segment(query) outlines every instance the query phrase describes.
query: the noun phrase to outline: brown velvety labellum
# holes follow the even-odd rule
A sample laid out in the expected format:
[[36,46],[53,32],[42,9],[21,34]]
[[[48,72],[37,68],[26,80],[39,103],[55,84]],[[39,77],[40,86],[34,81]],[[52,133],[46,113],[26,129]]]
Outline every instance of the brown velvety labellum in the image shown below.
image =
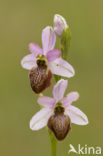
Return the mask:
[[48,125],[47,123],[49,129],[51,130],[59,141],[63,140],[67,135],[71,128],[71,124],[69,116],[65,115],[63,114],[65,113],[56,113],[50,117],[48,121]]
[[37,61],[39,62],[37,62],[38,66],[35,68],[31,69],[30,74],[29,72],[29,77],[32,90],[36,93],[38,94],[42,92],[44,90],[51,85],[51,81],[52,75],[51,71],[48,69],[47,68],[47,67],[44,63],[43,65],[44,62]]

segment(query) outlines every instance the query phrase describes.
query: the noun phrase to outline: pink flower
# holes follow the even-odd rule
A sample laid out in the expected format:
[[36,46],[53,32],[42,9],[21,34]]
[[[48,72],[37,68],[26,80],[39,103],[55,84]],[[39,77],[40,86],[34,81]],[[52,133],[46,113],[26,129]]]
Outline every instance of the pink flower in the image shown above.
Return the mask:
[[43,49],[41,49],[38,45],[34,43],[30,43],[29,48],[29,49],[31,53],[31,54],[28,55],[23,58],[21,62],[22,67],[28,70],[30,70],[35,67],[37,67],[37,59],[40,58],[40,59],[45,58],[45,60],[47,64],[48,67],[52,73],[58,75],[66,77],[73,77],[75,73],[73,67],[67,62],[61,58],[61,51],[58,49],[54,49],[56,38],[56,36],[54,30],[53,31],[52,27],[48,26],[44,29],[43,28],[42,35],[42,43]]
[[[71,127],[71,123],[73,123],[79,125],[87,125],[88,123],[88,119],[86,115],[78,108],[72,105],[72,102],[74,102],[79,99],[79,94],[76,92],[72,92],[66,95],[68,96],[64,97],[65,89],[66,91],[68,81],[66,80],[60,79],[56,84],[53,89],[53,98],[45,96],[43,96],[38,99],[38,103],[42,106],[45,106],[39,112],[34,115],[30,122],[30,128],[33,130],[38,130],[46,126],[48,126],[54,133],[58,140],[60,140],[64,139]],[[67,129],[67,132],[66,130],[64,135],[64,129]],[[63,132],[63,136],[61,137],[62,132]]]

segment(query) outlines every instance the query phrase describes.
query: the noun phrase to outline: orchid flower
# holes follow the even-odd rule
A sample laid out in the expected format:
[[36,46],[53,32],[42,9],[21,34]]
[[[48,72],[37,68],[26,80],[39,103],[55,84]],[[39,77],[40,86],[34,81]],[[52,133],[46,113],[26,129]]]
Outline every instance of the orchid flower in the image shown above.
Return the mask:
[[79,96],[78,92],[72,92],[66,95],[68,96],[64,97],[64,94],[67,87],[68,81],[63,79],[60,79],[56,84],[53,89],[53,98],[45,96],[39,97],[38,102],[41,106],[45,106],[41,110],[34,115],[30,122],[30,128],[33,130],[38,130],[46,126],[50,127],[49,128],[55,135],[58,140],[61,140],[65,138],[71,128],[71,123],[73,123],[79,125],[87,125],[88,123],[88,119],[86,115],[78,108],[72,105],[72,102],[76,102],[74,101],[78,100]]
[[[51,73],[62,76],[69,78],[69,77],[73,77],[75,73],[73,67],[67,62],[61,58],[61,51],[58,49],[54,49],[56,38],[55,32],[54,31],[52,27],[48,26],[42,31],[42,43],[43,49],[41,49],[38,45],[34,43],[30,43],[29,48],[31,54],[28,55],[23,58],[21,62],[22,67],[28,70],[31,70],[30,78],[31,84],[32,89],[38,93],[42,91],[41,90],[45,89],[44,85],[45,86],[49,86],[50,85]],[[43,84],[43,87],[39,87],[41,88],[39,90],[36,88],[39,88],[37,85],[42,86]],[[41,68],[38,69],[34,69],[38,66]],[[41,85],[41,81],[43,81],[42,83]],[[35,83],[35,84],[32,83],[36,82]],[[48,82],[48,84],[45,83]],[[43,67],[44,65],[44,68],[41,67]],[[43,80],[44,78],[44,82]]]
[[40,55],[46,56],[45,57],[47,60],[48,67],[51,71],[54,74],[66,77],[69,77],[67,78],[74,76],[75,73],[73,67],[67,62],[61,58],[61,51],[58,49],[54,49],[56,38],[56,36],[54,30],[53,31],[52,27],[48,26],[47,27],[43,29],[42,34],[42,43],[43,49],[41,49],[38,45],[34,43],[30,43],[29,48],[29,49],[31,53],[31,54],[28,55],[23,58],[21,62],[22,67],[28,70],[30,70],[34,67],[37,66],[37,60]]

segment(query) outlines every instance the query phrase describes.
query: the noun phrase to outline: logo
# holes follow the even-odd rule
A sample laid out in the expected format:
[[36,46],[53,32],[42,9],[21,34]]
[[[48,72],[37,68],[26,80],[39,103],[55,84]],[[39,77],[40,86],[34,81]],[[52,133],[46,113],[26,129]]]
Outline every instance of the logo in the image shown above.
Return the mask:
[[81,154],[94,155],[98,155],[102,154],[102,148],[98,146],[97,147],[89,146],[86,144],[83,146],[82,147],[79,143],[76,149],[71,143],[69,146],[70,148],[68,152],[68,154],[72,153],[73,151],[73,153],[83,155]]

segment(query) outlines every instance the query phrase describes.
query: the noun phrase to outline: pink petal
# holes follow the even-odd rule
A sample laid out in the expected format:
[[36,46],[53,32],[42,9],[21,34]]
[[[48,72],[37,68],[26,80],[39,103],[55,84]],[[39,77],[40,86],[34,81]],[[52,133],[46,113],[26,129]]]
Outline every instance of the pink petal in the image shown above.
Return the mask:
[[52,109],[48,108],[44,108],[42,109],[33,116],[30,122],[30,128],[33,130],[38,130],[46,126],[48,121],[48,120],[53,113]]
[[69,107],[72,103],[73,102],[78,100],[79,96],[78,92],[73,92],[69,93],[65,98],[64,97],[62,101],[65,107]]
[[30,54],[26,56],[21,60],[21,63],[22,67],[28,70],[30,70],[34,67],[36,66],[36,59],[34,55],[32,54]]
[[42,34],[42,42],[44,54],[45,54],[49,51],[53,49],[55,45],[56,37],[55,33],[52,27],[48,26],[47,27],[43,29]]
[[79,109],[78,108],[71,105],[70,104],[70,108],[69,106],[67,110],[66,108],[65,114],[67,114],[70,118],[72,123],[79,125],[87,125],[88,123],[88,119],[86,115]]
[[56,102],[58,102],[63,98],[65,91],[67,87],[68,82],[69,81],[63,79],[59,80],[56,84],[53,89],[53,94],[55,100],[56,98]]
[[55,49],[50,51],[47,53],[47,60],[50,62],[55,60],[61,56],[61,51],[59,49]]
[[51,62],[49,62],[48,67],[49,65],[49,69],[51,69],[52,73],[58,75],[69,78],[69,77],[73,77],[75,74],[75,72],[72,66],[66,61],[61,58],[57,59],[55,61]]
[[55,99],[45,96],[41,96],[43,97],[39,97],[38,102],[40,105],[51,108],[54,106],[56,101],[55,100]]
[[38,45],[34,43],[30,43],[29,45],[29,49],[31,53],[32,52],[36,57],[38,54],[43,54],[43,51]]

